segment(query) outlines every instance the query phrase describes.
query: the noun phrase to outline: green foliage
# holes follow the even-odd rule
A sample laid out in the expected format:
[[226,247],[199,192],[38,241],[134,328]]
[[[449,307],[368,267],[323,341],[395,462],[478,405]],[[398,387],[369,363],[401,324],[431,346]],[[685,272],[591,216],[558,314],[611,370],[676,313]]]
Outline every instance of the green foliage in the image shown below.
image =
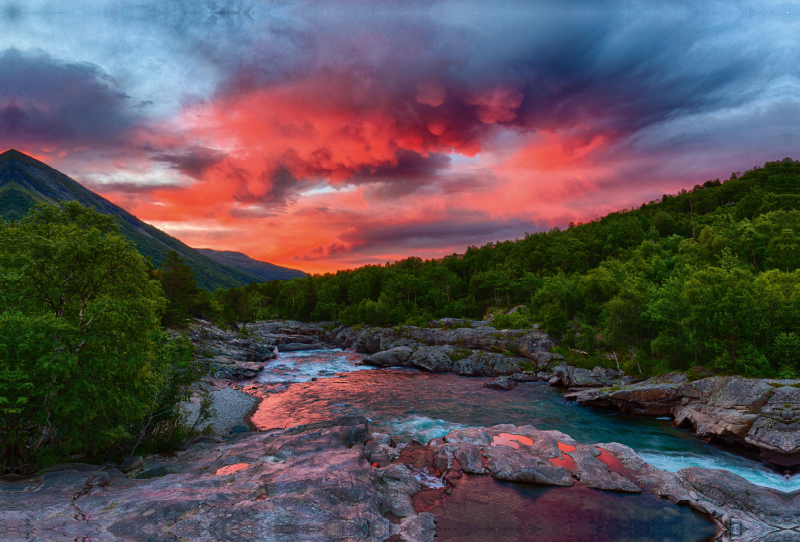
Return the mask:
[[61,208],[45,205],[35,207],[23,220],[12,224],[0,223],[0,415],[0,472],[29,472],[39,464],[79,454],[91,460],[133,441],[143,422],[165,401],[155,399],[168,384],[173,365],[186,367],[186,346],[167,347],[157,335],[164,300],[158,283],[150,278],[142,257],[119,233],[114,219],[68,201]]
[[[431,319],[445,316],[478,319],[490,308],[498,309],[492,318],[496,327],[526,327],[535,322],[565,345],[568,358],[578,364],[622,367],[632,373],[644,375],[666,371],[710,368],[718,372],[768,376],[797,374],[800,353],[792,345],[800,330],[800,163],[786,158],[723,181],[715,179],[676,194],[582,224],[526,235],[524,239],[467,248],[463,255],[453,254],[438,260],[407,259],[385,265],[369,265],[357,269],[217,291],[212,298],[226,314],[247,320],[265,312],[252,311],[256,296],[268,299],[269,315],[302,320],[337,319],[346,324],[425,325]],[[528,306],[521,314],[505,314],[520,303]]]
[[499,312],[492,315],[491,321],[491,325],[498,329],[523,329],[531,327],[537,320],[536,316],[529,312],[520,310],[509,314]]
[[166,298],[167,304],[162,319],[162,326],[173,326],[183,324],[191,316],[200,318],[209,317],[212,313],[211,299],[206,291],[197,288],[192,270],[179,256],[176,251],[171,251],[156,274]]

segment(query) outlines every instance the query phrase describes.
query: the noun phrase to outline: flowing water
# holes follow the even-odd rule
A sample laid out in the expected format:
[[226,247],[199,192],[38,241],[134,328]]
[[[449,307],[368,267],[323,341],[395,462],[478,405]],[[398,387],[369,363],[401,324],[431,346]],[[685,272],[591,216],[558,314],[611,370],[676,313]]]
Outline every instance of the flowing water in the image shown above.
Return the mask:
[[[672,472],[691,466],[725,469],[741,476],[756,484],[786,491],[800,490],[800,474],[787,479],[754,456],[743,455],[703,442],[688,431],[671,427],[670,420],[628,417],[612,410],[588,408],[564,400],[560,390],[540,383],[523,383],[508,392],[491,390],[481,386],[487,379],[405,369],[380,369],[359,365],[362,355],[339,350],[279,354],[248,387],[248,391],[264,397],[252,419],[257,428],[264,429],[310,423],[344,415],[359,415],[369,418],[371,431],[389,433],[402,440],[415,439],[423,443],[457,428],[489,426],[499,424],[531,425],[543,430],[559,429],[581,443],[619,442],[631,447],[653,466]],[[605,491],[598,497],[578,489],[569,494],[561,488],[535,488],[489,481],[489,477],[478,477],[487,479],[468,483],[494,493],[492,509],[516,510],[520,517],[541,512],[566,495],[572,495],[576,507],[594,510],[603,529],[634,529],[629,532],[594,533],[594,539],[647,540],[701,540],[710,535],[703,530],[692,527],[696,518],[687,508],[655,503],[650,496],[609,496]],[[548,535],[547,528],[535,535],[526,535],[533,525],[491,538],[492,525],[485,523],[466,538],[462,528],[471,529],[469,525],[458,526],[445,522],[436,526],[441,540],[499,540],[558,539],[556,531]],[[676,526],[673,534],[634,536],[636,520],[630,519],[623,528],[612,511],[599,509],[610,499],[618,499],[634,517],[652,518],[645,522],[658,532],[667,531],[671,520]],[[468,514],[472,497],[463,496],[465,504],[454,497],[442,500],[447,509],[436,510],[437,515]],[[591,540],[590,527],[584,522],[571,534],[562,540]],[[698,536],[680,537],[683,529]],[[465,493],[457,488],[453,495]],[[453,506],[465,508],[457,513]]]

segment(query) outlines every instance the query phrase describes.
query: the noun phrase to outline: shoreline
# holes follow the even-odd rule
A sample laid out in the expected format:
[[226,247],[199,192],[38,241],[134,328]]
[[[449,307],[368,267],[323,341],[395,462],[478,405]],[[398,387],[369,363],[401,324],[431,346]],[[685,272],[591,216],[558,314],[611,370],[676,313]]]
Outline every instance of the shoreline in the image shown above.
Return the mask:
[[[266,321],[247,324],[251,348],[265,356],[260,361],[258,371],[229,383],[247,394],[236,382],[252,380],[275,354],[272,349],[313,350],[321,346],[351,350],[365,355],[363,363],[379,367],[406,367],[432,372],[448,372],[466,376],[485,376],[496,377],[488,386],[498,389],[511,389],[520,382],[537,381],[566,388],[564,397],[581,405],[613,408],[622,413],[639,417],[671,417],[675,427],[690,428],[696,437],[716,445],[722,443],[746,455],[756,450],[779,473],[793,472],[800,468],[800,434],[793,441],[789,428],[800,421],[800,380],[752,379],[713,376],[689,382],[685,374],[670,373],[645,380],[634,379],[615,370],[596,367],[592,370],[566,365],[562,357],[550,351],[556,342],[546,334],[533,330],[498,330],[483,324],[469,328],[417,328],[406,326],[387,328],[332,326],[289,321]],[[239,336],[202,321],[201,326],[209,331],[201,334],[223,342]],[[256,401],[245,417],[246,427],[255,430],[252,418],[264,397],[248,393]]]

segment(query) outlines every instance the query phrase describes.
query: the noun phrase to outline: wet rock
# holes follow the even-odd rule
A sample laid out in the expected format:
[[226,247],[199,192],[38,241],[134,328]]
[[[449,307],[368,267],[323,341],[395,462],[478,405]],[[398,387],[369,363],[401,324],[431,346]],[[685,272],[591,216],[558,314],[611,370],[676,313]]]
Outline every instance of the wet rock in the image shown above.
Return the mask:
[[594,446],[578,445],[576,450],[569,454],[577,466],[575,476],[585,485],[590,488],[629,493],[642,493],[642,488],[619,473],[610,471],[607,465],[597,459],[601,452]]
[[517,382],[535,382],[541,380],[546,380],[549,378],[543,378],[539,375],[543,373],[539,373],[532,371],[522,371],[524,372],[515,373],[510,376],[511,379]]
[[[190,448],[187,454],[161,466],[182,472],[146,479],[127,479],[117,471],[99,472],[57,471],[19,482],[0,482],[0,522],[3,526],[3,538],[51,540],[54,533],[61,539],[82,539],[118,541],[194,540],[208,542],[216,540],[243,542],[248,540],[309,541],[362,540],[366,542],[381,542],[396,535],[410,541],[432,541],[435,534],[434,519],[428,514],[416,515],[409,497],[421,487],[407,468],[399,464],[377,470],[364,461],[361,446],[367,434],[363,419],[351,418],[343,425],[248,434],[235,443]],[[402,522],[394,525],[382,515],[386,508],[401,513]]]
[[486,459],[486,468],[489,474],[497,479],[508,481],[559,486],[571,486],[574,482],[569,470],[553,465],[545,458],[539,457],[533,453],[524,453],[528,449],[518,450],[505,446],[498,446],[485,449],[483,455]]
[[210,362],[210,368],[214,376],[221,379],[234,380],[241,380],[255,377],[263,368],[263,364],[252,362],[244,362],[228,358],[216,357]]
[[277,348],[279,352],[307,351],[308,350],[319,350],[324,349],[327,347],[320,343],[289,343],[285,344],[279,344]]
[[392,348],[392,349],[376,353],[366,357],[362,360],[364,364],[381,367],[414,366],[408,361],[414,351],[411,348],[403,346]]
[[483,386],[492,389],[506,391],[513,389],[517,385],[515,381],[508,377],[499,377],[490,381],[483,383]]
[[760,411],[761,416],[754,421],[744,440],[749,444],[760,448],[764,457],[772,463],[787,466],[800,464],[800,389],[790,386],[778,387]]
[[625,413],[646,416],[667,416],[672,414],[672,410],[681,396],[681,387],[687,382],[684,374],[671,373],[649,379],[643,382],[626,385],[619,382],[616,387],[596,390],[575,390],[565,395],[566,400],[575,400],[580,404],[588,406],[615,406]]

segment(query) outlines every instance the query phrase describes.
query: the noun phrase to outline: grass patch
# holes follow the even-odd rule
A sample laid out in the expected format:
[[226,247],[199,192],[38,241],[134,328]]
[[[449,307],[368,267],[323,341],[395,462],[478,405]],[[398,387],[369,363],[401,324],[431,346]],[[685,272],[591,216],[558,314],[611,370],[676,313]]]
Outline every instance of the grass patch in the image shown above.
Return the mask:
[[447,354],[447,355],[450,360],[455,363],[468,357],[472,354],[472,351],[468,349],[457,349]]

